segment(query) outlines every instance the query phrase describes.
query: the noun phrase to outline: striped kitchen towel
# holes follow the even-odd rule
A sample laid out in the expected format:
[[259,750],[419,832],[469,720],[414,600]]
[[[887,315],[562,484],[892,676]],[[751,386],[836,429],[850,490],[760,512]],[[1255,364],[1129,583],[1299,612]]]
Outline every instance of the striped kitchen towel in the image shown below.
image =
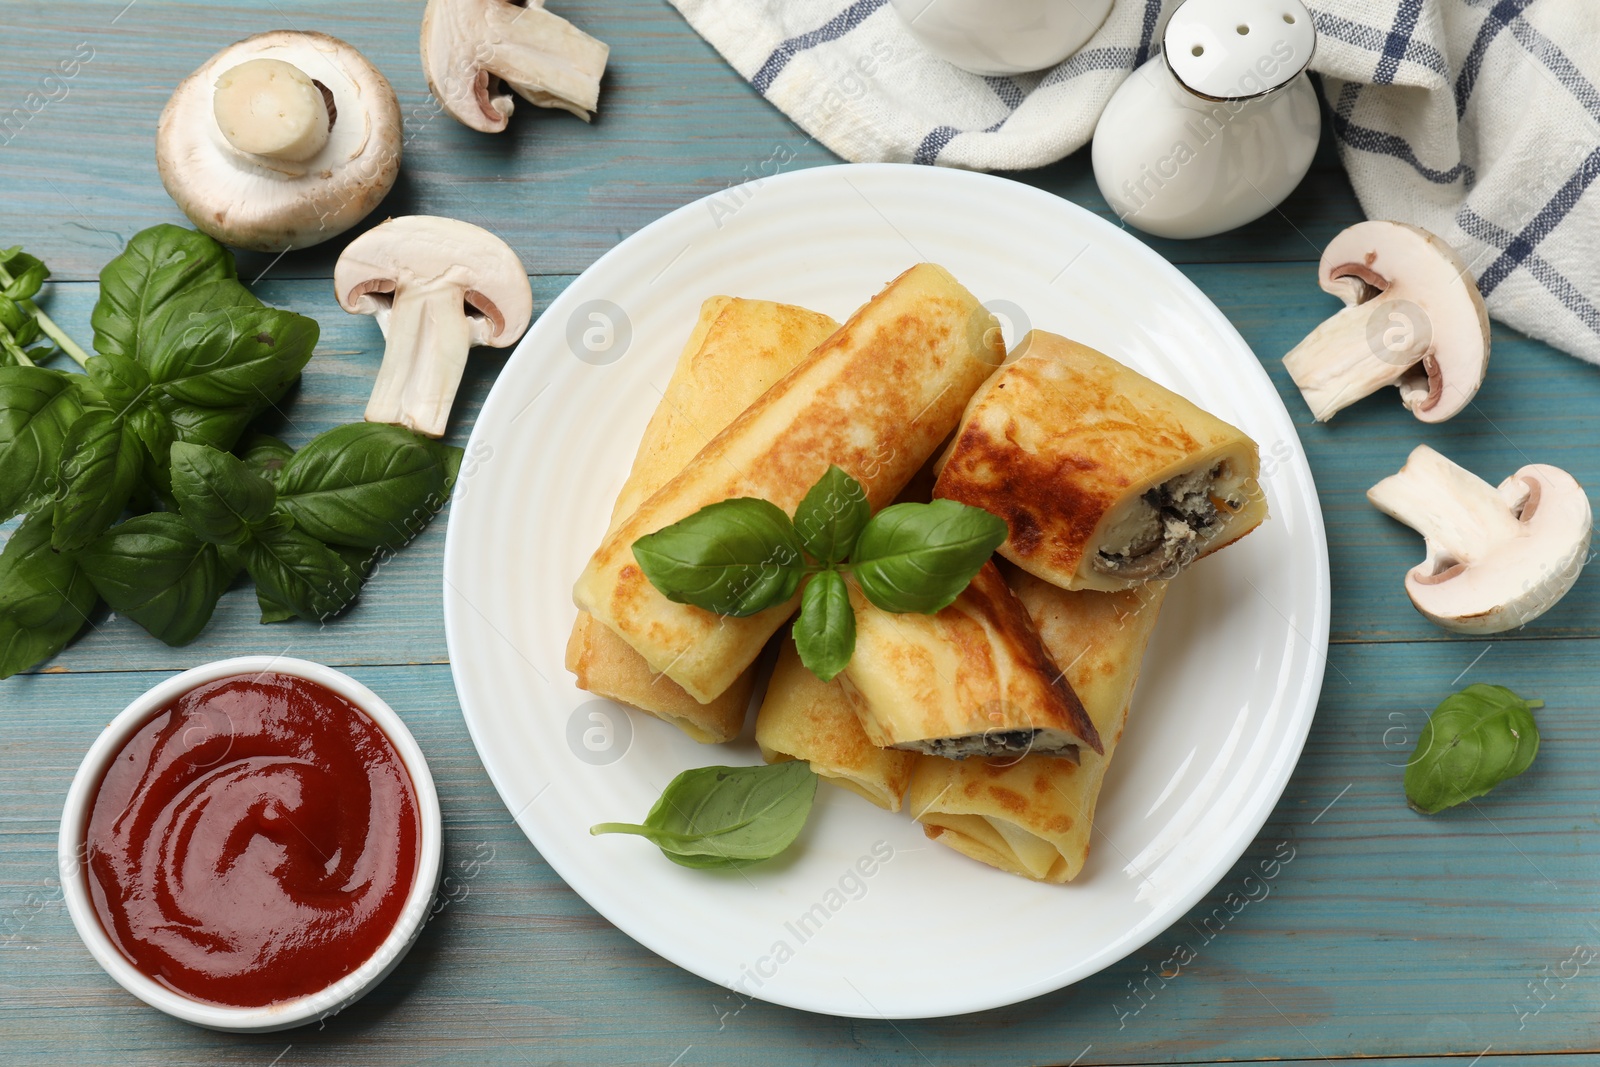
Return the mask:
[[[1341,156],[1366,214],[1420,225],[1448,239],[1470,263],[1494,317],[1591,362],[1600,363],[1600,194],[1588,191],[1600,174],[1600,3],[1595,0],[1309,0],[1320,39],[1312,68],[1320,74]],[[1014,77],[983,77],[962,72],[921,49],[886,0],[670,0],[755,88],[820,142],[847,160],[916,162],[989,170],[1025,169],[1050,163],[1085,145],[1109,96],[1132,69],[1160,53],[1160,26],[1179,0],[1117,0],[1104,26],[1079,52],[1049,71]]]

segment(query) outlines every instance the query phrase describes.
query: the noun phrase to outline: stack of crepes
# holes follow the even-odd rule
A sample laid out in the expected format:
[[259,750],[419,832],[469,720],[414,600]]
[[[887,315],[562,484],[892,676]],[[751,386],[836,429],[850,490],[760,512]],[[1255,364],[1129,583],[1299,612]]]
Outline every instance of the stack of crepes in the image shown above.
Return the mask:
[[992,866],[1042,881],[1067,882],[1085,863],[1096,798],[1126,718],[1139,667],[1169,579],[1190,561],[1240,537],[1264,518],[1254,444],[1238,431],[1096,351],[1048,334],[1030,334],[1007,361],[996,320],[946,270],[922,263],[896,279],[843,325],[799,307],[722,297],[707,301],[648,428],[604,539],[574,587],[579,611],[566,656],[580,687],[667,719],[704,743],[732,740],[742,730],[760,652],[794,614],[800,598],[745,618],[724,617],[668,600],[648,583],[630,553],[634,541],[722,499],[760,496],[790,513],[831,464],[860,481],[872,508],[934,494],[985,507],[1009,522],[1002,564],[988,563],[952,605],[935,614],[889,614],[851,590],[858,626],[855,652],[844,674],[825,684],[802,665],[791,639],[784,635],[756,723],[756,739],[767,760],[806,759],[819,774],[890,810],[909,809],[930,837]]

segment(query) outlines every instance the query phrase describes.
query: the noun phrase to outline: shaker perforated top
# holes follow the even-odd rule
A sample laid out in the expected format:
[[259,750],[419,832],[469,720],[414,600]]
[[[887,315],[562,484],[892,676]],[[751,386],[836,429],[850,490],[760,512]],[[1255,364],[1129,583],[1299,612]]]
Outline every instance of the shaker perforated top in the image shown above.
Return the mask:
[[1243,99],[1262,95],[1286,85],[1309,64],[1317,35],[1309,12],[1299,0],[1187,0],[1172,14],[1163,35],[1163,48],[1167,63],[1181,84],[1191,91],[1214,99]]

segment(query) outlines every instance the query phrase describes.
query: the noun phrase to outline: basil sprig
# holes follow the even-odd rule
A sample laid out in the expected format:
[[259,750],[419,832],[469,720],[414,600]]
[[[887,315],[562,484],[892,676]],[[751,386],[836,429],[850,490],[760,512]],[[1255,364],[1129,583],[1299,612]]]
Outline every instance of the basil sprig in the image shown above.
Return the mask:
[[951,604],[1008,535],[1004,520],[982,509],[948,500],[893,505],[873,516],[862,484],[840,468],[832,465],[801,501],[793,521],[769,501],[741,497],[713,504],[632,544],[633,555],[650,583],[669,600],[740,618],[788,602],[809,576],[793,631],[801,662],[822,680],[830,681],[850,662],[857,631],[845,575],[850,574],[867,600],[886,612],[934,614]]
[[770,765],[735,767],[712,766],[688,770],[673,778],[642,824],[600,823],[591,828],[591,834],[621,833],[642,836],[655,843],[670,860],[683,866],[701,869],[737,869],[774,857],[790,846],[803,829],[814,800],[817,777],[805,761],[789,761]]
[[[319,621],[347,608],[381,557],[412,539],[445,504],[459,470],[462,452],[398,427],[363,423],[335,428],[297,451],[260,433],[231,455],[250,423],[278,402],[296,381],[319,339],[315,320],[264,305],[238,281],[232,253],[206,235],[165,224],[142,231],[102,270],[93,321],[97,354],[88,355],[33,304],[49,270],[19,249],[0,250],[0,523],[22,513],[28,517],[0,552],[0,677],[8,677],[57,653],[85,624],[100,599],[168,644],[185,644],[203,631],[223,593],[242,569],[253,577],[264,623],[299,616]],[[61,353],[72,357],[87,373],[67,374],[35,364]]]
[[1533,763],[1541,739],[1531,710],[1544,706],[1542,700],[1525,700],[1506,687],[1478,683],[1448,697],[1438,705],[1420,735],[1403,777],[1409,805],[1421,813],[1432,814],[1483,795],[1503,782],[1522,773]]

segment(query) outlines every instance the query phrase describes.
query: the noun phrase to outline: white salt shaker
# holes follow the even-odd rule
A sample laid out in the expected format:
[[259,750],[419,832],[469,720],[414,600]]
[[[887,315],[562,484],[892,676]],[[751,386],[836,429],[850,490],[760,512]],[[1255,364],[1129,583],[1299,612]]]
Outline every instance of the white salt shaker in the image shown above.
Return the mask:
[[1163,53],[1137,69],[1116,91],[1099,120],[1092,146],[1093,169],[1101,192],[1118,216],[1143,231],[1162,237],[1197,238],[1236,228],[1273,210],[1293,191],[1308,170],[1320,138],[1321,118],[1315,91],[1305,73],[1317,40],[1311,16],[1300,0],[1187,0],[1173,14],[1163,33]]
[[1114,0],[891,0],[892,6],[912,34],[928,51],[969,72],[985,75],[1004,75],[1045,69],[1055,65],[1080,49],[1104,23]]

